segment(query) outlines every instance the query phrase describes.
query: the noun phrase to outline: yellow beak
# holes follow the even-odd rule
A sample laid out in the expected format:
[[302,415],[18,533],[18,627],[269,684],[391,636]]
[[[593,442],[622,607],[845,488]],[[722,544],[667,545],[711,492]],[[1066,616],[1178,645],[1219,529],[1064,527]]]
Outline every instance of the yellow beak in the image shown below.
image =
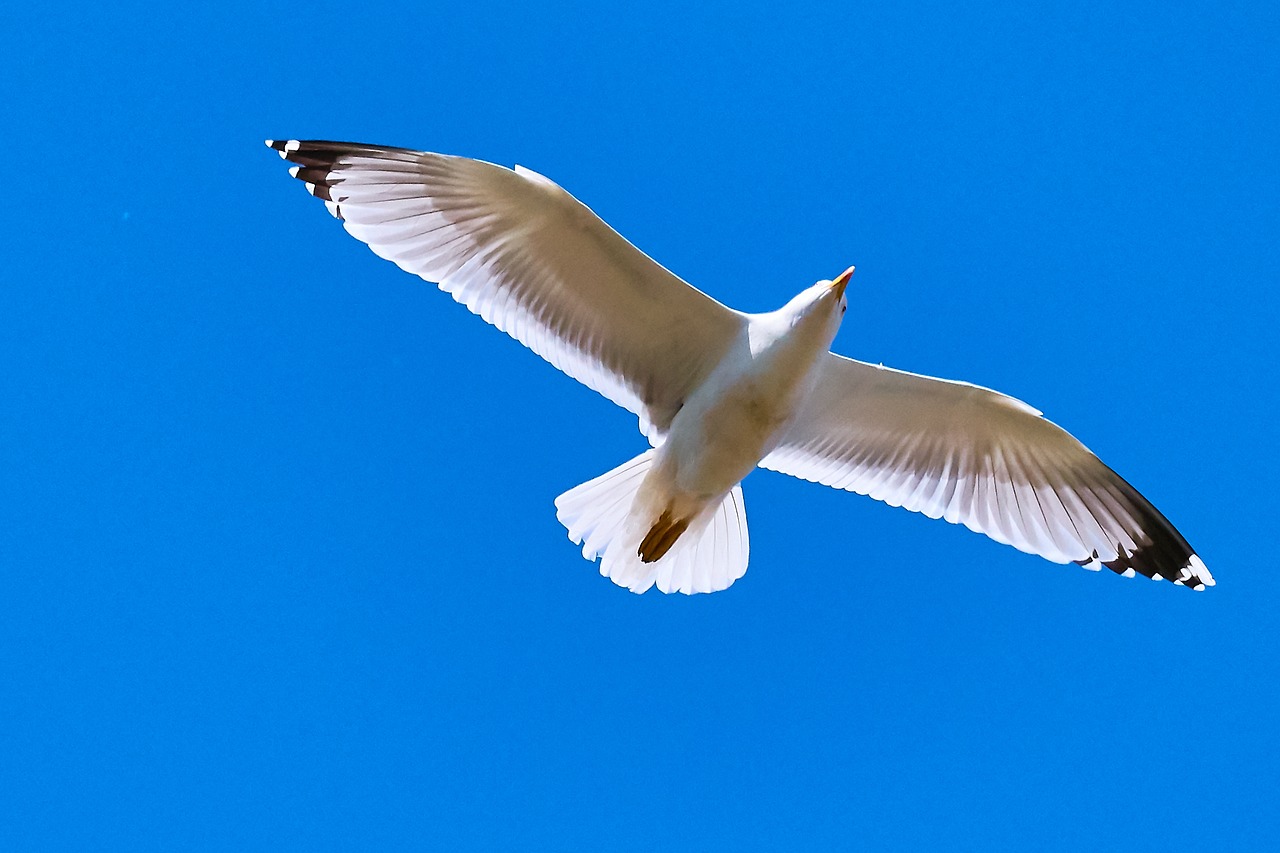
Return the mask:
[[831,286],[836,292],[838,297],[842,297],[855,270],[855,266],[851,266],[833,281]]

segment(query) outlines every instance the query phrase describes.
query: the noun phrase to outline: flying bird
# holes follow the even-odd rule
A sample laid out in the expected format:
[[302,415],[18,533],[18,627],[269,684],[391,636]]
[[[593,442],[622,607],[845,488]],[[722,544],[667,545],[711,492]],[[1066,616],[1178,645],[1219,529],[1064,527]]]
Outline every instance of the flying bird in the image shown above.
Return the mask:
[[939,379],[861,362],[828,351],[845,313],[852,269],[806,288],[775,312],[752,314],[733,310],[694,288],[646,256],[556,183],[528,169],[400,148],[324,141],[268,140],[311,194],[377,255],[430,282],[564,372],[636,415],[651,449],[556,498],[557,517],[588,560],[600,559],[600,573],[632,591],[702,593],[724,590],[747,571],[749,544],[741,480],[758,466],[859,494],[954,523],[1048,560],[1158,579],[1202,590],[1215,580],[1185,539],[1157,509],[1076,439],[1018,399],[969,383]]

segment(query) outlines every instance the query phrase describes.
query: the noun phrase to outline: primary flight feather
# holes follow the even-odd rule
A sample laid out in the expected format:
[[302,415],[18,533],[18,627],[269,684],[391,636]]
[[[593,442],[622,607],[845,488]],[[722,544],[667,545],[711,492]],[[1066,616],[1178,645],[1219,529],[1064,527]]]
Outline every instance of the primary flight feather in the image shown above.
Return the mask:
[[642,253],[551,180],[518,166],[514,170],[477,160],[398,148],[322,141],[266,141],[294,166],[291,170],[350,232],[380,256],[431,282],[568,374],[635,414],[653,449],[556,498],[557,515],[588,559],[600,558],[602,574],[633,591],[710,592],[726,588],[746,572],[749,547],[740,481],[757,466],[858,493],[969,528],[1052,561],[1166,580],[1201,590],[1215,581],[1177,530],[1140,494],[1065,431],[1022,402],[985,388],[870,365],[828,352],[847,305],[845,291],[854,269],[805,289],[777,311],[752,315],[732,310],[690,286]]

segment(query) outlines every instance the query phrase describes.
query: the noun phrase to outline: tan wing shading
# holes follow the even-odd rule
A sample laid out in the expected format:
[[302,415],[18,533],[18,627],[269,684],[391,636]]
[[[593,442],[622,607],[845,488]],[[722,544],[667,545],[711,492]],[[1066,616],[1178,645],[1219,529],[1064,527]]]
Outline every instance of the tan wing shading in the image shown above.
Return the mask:
[[821,365],[816,387],[779,447],[763,460],[760,466],[860,494],[967,527],[999,541],[1058,563],[1075,562],[1095,570],[1105,566],[1126,576],[1143,575],[1201,589],[1214,584],[1213,577],[1183,537],[1155,507],[1072,436],[1018,400],[981,387],[903,372],[829,354]]
[[561,370],[637,415],[651,441],[659,440],[688,395],[712,369],[743,327],[744,317],[694,289],[634,247],[577,200],[550,180],[517,166],[515,170],[477,160],[396,148],[334,142],[268,140],[267,144],[297,166],[291,170],[349,231],[378,255],[439,286],[472,311],[522,343]]

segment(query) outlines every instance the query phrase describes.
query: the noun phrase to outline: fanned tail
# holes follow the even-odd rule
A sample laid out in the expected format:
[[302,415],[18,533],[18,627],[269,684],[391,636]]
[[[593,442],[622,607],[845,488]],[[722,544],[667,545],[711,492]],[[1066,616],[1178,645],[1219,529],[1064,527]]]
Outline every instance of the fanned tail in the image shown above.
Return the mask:
[[[653,501],[641,496],[641,485],[652,466],[655,450],[650,450],[596,478],[571,489],[556,499],[557,515],[573,542],[582,544],[583,557],[592,561],[601,558],[600,574],[639,594],[656,585],[664,594],[677,591],[687,594],[713,592],[725,589],[745,573],[750,553],[744,504],[740,486],[734,486],[719,504],[690,518],[671,521],[662,507],[648,505]],[[658,557],[646,563],[640,552],[652,555],[655,536],[664,547]]]
[[617,467],[562,494],[555,501],[558,520],[565,526],[572,542],[581,543],[584,558],[594,561],[598,556],[605,554],[611,544],[620,538],[625,528],[640,486],[652,466],[655,450],[651,449]]

